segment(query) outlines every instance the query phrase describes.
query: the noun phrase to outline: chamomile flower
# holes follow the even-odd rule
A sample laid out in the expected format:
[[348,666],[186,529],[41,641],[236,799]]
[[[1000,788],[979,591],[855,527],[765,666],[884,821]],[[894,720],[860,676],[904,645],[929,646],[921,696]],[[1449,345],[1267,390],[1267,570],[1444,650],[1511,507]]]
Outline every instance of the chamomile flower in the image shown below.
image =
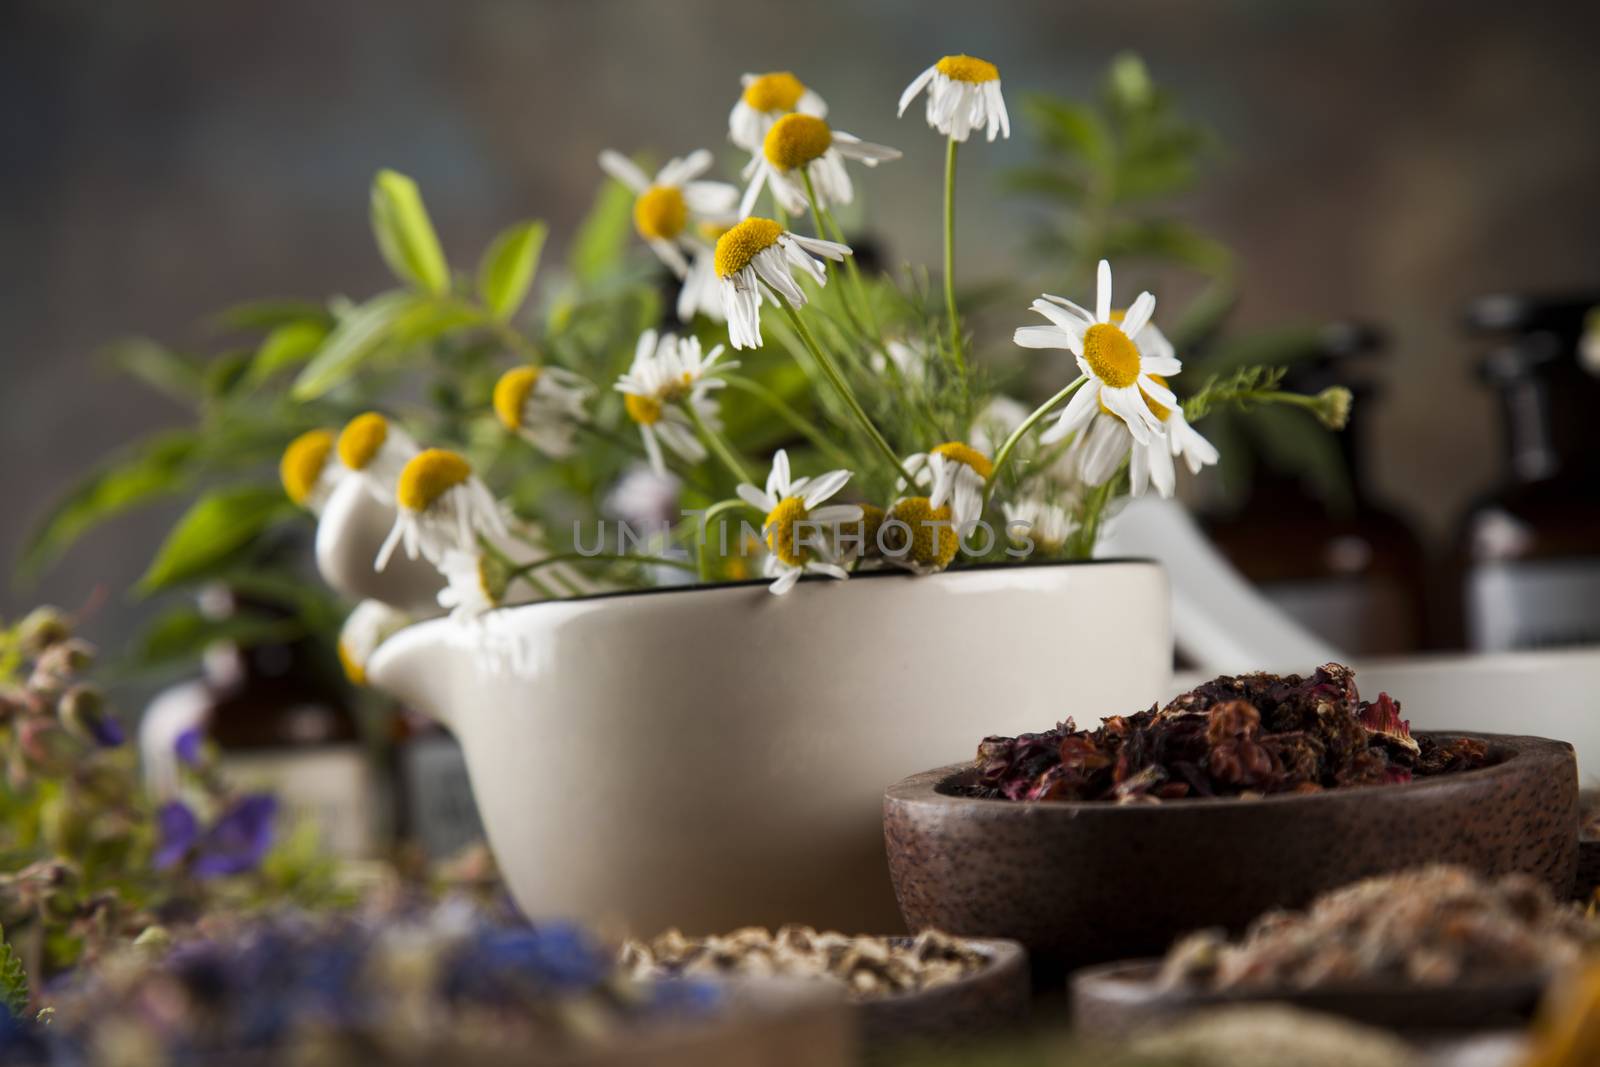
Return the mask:
[[384,602],[364,599],[348,616],[341,630],[337,644],[338,657],[348,679],[355,685],[366,685],[366,662],[381,643],[410,623],[411,619],[406,613]]
[[636,230],[662,261],[681,279],[689,273],[689,263],[684,251],[692,252],[699,246],[692,236],[691,223],[697,219],[728,216],[738,199],[738,189],[728,183],[695,180],[713,165],[710,151],[700,149],[681,159],[672,159],[651,179],[631,160],[617,152],[608,150],[601,153],[599,161],[601,168],[636,194],[633,213]]
[[397,547],[403,547],[409,558],[423,557],[437,564],[450,549],[474,552],[479,533],[492,539],[508,537],[507,523],[490,491],[473,473],[469,462],[457,453],[441,449],[429,449],[416,454],[400,473],[394,499],[397,511],[396,522],[381,547],[374,566],[382,571]]
[[1031,304],[1032,309],[1050,320],[1051,326],[1023,326],[1014,333],[1015,344],[1029,349],[1063,348],[1072,352],[1086,383],[1074,392],[1055,426],[1040,437],[1042,443],[1051,443],[1087,425],[1101,405],[1122,419],[1137,442],[1144,444],[1161,432],[1161,422],[1144,402],[1147,397],[1169,408],[1177,404],[1175,395],[1151,375],[1172,375],[1181,371],[1181,363],[1169,351],[1145,353],[1137,342],[1155,310],[1155,298],[1148,292],[1141,293],[1123,316],[1113,316],[1111,268],[1104,259],[1099,264],[1096,306],[1094,313],[1062,298],[1047,295]]
[[823,118],[827,115],[827,105],[818,94],[807,87],[790,71],[742,75],[743,92],[729,114],[729,140],[738,147],[753,153],[758,151],[766,134],[774,122],[788,114],[797,113]]
[[676,309],[679,321],[687,324],[693,321],[696,314],[703,314],[714,321],[725,321],[726,317],[721,290],[715,268],[715,243],[730,226],[711,222],[700,224],[699,233],[707,242],[702,245],[697,243],[690,261],[689,269],[680,286]]
[[419,450],[411,436],[381,413],[367,412],[349,421],[340,433],[338,440],[338,454],[342,464],[352,477],[358,478],[376,498],[385,503],[392,503],[401,473]]
[[506,429],[519,435],[552,458],[563,458],[571,456],[576,425],[587,421],[586,405],[595,392],[593,385],[577,374],[558,367],[528,365],[511,369],[500,378],[493,391],[492,406],[499,420]]
[[803,176],[809,176],[820,209],[853,201],[853,186],[843,161],[848,158],[874,168],[879,162],[897,159],[903,154],[896,149],[867,142],[842,131],[833,130],[823,118],[796,113],[778,119],[765,134],[760,152],[753,155],[742,176],[749,182],[738,210],[741,217],[750,215],[762,189],[770,184],[774,196],[785,211],[798,215],[809,207]]
[[960,547],[959,525],[956,521],[949,503],[935,504],[929,496],[900,497],[886,512],[877,538],[885,562],[921,575],[942,571],[953,561]]
[[[952,441],[937,446],[926,453],[916,453],[906,458],[903,467],[919,488],[927,489],[931,507],[938,508],[948,504],[957,528],[963,528],[981,518],[984,487],[993,470],[992,461],[985,454],[962,442]],[[907,487],[902,478],[897,487],[902,493]]]
[[898,114],[902,116],[920,91],[927,90],[926,119],[932,128],[958,142],[965,142],[971,130],[985,128],[988,142],[994,141],[997,134],[1009,138],[1009,118],[1001,89],[998,69],[993,63],[966,55],[952,55],[944,57],[923,72],[906,88],[899,101]]
[[1015,545],[1031,552],[1036,549],[1054,555],[1063,549],[1067,540],[1076,530],[1078,525],[1064,507],[1039,497],[1027,497],[1014,502],[1006,502],[1002,505],[1008,539]]
[[796,309],[807,303],[805,294],[792,276],[797,267],[820,286],[826,285],[826,271],[820,259],[840,261],[852,251],[843,244],[796,235],[770,219],[754,217],[744,219],[721,236],[716,245],[714,265],[722,296],[731,342],[735,348],[762,347],[759,306],[770,297],[763,293],[763,284]]
[[669,526],[682,517],[681,494],[683,481],[669,473],[658,473],[649,465],[637,464],[626,470],[603,498],[603,512],[639,529]]
[[820,573],[843,580],[849,574],[835,559],[832,541],[840,524],[861,522],[862,508],[852,505],[819,506],[842,489],[852,475],[846,470],[835,470],[813,478],[792,478],[786,450],[779,449],[775,455],[764,490],[748,483],[737,486],[739,499],[764,513],[763,533],[769,553],[763,565],[766,575],[775,579],[769,588],[773,594],[784,595],[804,573]]
[[335,446],[335,436],[330,430],[314,429],[299,435],[287,446],[280,460],[280,477],[287,496],[297,505],[319,514],[342,474],[340,466],[332,462]]
[[448,584],[438,592],[438,602],[458,623],[473,624],[502,604],[508,583],[503,569],[492,556],[479,552],[452,548],[444,552],[436,566]]
[[690,464],[705,460],[708,451],[697,435],[687,405],[714,430],[719,428],[715,401],[709,393],[726,385],[717,375],[737,367],[738,362],[717,362],[724,350],[720,344],[704,354],[698,339],[648,330],[639,337],[632,365],[613,387],[624,395],[625,411],[638,427],[652,469],[661,476],[666,473],[662,444]]
[[[1153,484],[1161,497],[1171,497],[1175,491],[1174,457],[1182,457],[1191,474],[1196,474],[1206,465],[1217,463],[1219,455],[1214,446],[1189,425],[1179,405],[1167,406],[1146,395],[1145,404],[1161,425],[1161,431],[1144,443],[1136,442],[1123,419],[1108,410],[1102,410],[1093,417],[1087,431],[1073,449],[1081,478],[1088,486],[1102,485],[1118,471],[1124,458],[1128,459],[1131,496],[1141,496]],[[1166,384],[1161,375],[1152,375],[1160,385]]]

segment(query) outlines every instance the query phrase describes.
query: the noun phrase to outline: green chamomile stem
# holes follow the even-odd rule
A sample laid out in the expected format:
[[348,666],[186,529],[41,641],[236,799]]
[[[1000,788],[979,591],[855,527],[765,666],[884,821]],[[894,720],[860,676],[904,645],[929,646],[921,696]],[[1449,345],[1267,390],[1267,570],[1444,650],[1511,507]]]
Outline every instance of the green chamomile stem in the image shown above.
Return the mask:
[[900,459],[872,421],[830,357],[825,354],[793,307],[779,294],[774,291],[772,295],[831,384],[869,437],[890,464],[901,476],[908,486],[915,482],[902,466]]
[[[813,222],[814,234],[819,240],[832,240],[828,226],[828,216],[825,210],[821,208],[815,193],[814,185],[807,169],[802,167],[800,170]],[[876,337],[876,329],[869,332],[847,297],[842,302],[846,313],[856,330],[866,336]],[[846,257],[847,269],[853,272],[857,269],[852,255]],[[851,276],[859,283],[859,274],[852,272]],[[864,289],[860,289],[861,293],[864,297]],[[844,244],[841,238],[837,243]]]
[[955,295],[954,256],[955,182],[958,143],[952,135],[947,142],[944,200],[943,235],[944,239],[944,285],[948,316],[950,323],[950,339],[951,347],[964,378],[966,373],[965,359],[962,349],[961,325]]
[[[750,507],[744,501],[735,498],[717,502],[691,518],[696,522],[695,536],[695,552],[699,578],[703,581],[710,581],[710,539],[709,535],[713,522],[727,512]],[[680,529],[674,533],[681,537],[681,527],[685,524],[680,522]]]
[[705,420],[691,400],[682,405],[697,431],[720,461],[740,483],[751,483],[751,478],[745,467],[722,437]]
[[545,567],[560,563],[600,562],[605,563],[625,563],[668,566],[693,572],[697,569],[695,565],[684,560],[660,556],[626,554],[569,552],[551,556],[516,567],[510,574],[511,579],[527,579],[531,573]]
[[849,455],[832,442],[822,430],[803,416],[774,392],[758,382],[738,376],[724,374],[723,379],[730,387],[748,394],[759,400],[834,462],[843,467],[849,467],[852,461]]
[[[859,266],[853,254],[845,258],[845,267],[855,289],[857,299],[869,330],[869,335],[876,345],[879,334],[878,326]],[[840,244],[846,244],[842,229],[830,211],[823,208],[822,215],[828,227],[829,238]]]
[[[522,576],[518,573],[519,567],[509,556],[488,540],[480,536],[478,540],[481,550],[496,561],[508,573],[507,590],[520,577],[546,598],[558,598],[571,595],[573,591],[569,589],[562,590],[552,589],[549,584],[531,575]],[[512,528],[512,536],[522,543],[532,548],[542,551],[544,547],[519,530]]]
[[1088,380],[1086,376],[1080,376],[1036,409],[1006,438],[996,455],[991,473],[985,487],[985,503],[991,493],[1000,475],[1020,441],[1052,410],[1067,399]]

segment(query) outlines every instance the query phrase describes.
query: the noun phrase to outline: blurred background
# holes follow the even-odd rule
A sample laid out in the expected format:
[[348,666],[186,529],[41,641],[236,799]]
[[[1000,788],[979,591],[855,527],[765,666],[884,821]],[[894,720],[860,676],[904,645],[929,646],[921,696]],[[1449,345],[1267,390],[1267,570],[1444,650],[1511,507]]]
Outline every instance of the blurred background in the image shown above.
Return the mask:
[[[558,255],[602,179],[594,160],[603,147],[673,153],[708,145],[736,164],[723,136],[741,72],[793,69],[828,98],[837,127],[906,151],[860,184],[892,259],[938,262],[941,145],[915,114],[897,122],[894,105],[903,86],[938,55],[963,50],[998,62],[1016,120],[1026,91],[1092,96],[1114,52],[1136,50],[1189,118],[1211,126],[1224,148],[1183,206],[1185,217],[1234,248],[1240,265],[1237,326],[1266,327],[1358,317],[1388,331],[1383,395],[1368,410],[1369,484],[1433,550],[1452,543],[1468,503],[1500,480],[1503,448],[1495,395],[1477,377],[1485,347],[1461,326],[1468,301],[1488,292],[1569,292],[1600,287],[1599,5],[1528,2],[1513,5],[1293,0],[955,3],[947,2],[456,2],[92,3],[87,0],[11,0],[0,8],[0,98],[6,100],[0,169],[1,447],[5,456],[0,555],[13,559],[31,521],[86,467],[125,439],[185,417],[177,407],[106,372],[101,347],[127,333],[200,344],[205,314],[260,296],[367,296],[388,280],[367,229],[366,188],[380,166],[417,178],[448,252],[466,263],[510,219],[545,217]],[[100,588],[111,592],[84,629],[113,645],[145,609],[123,597],[176,513],[154,506],[91,536],[37,585],[0,589],[0,616],[42,599],[78,609]],[[959,239],[967,280],[1010,275],[1034,290],[1057,287],[1048,263],[1024,254],[1037,217],[1028,202],[998,197],[998,174],[1036,155],[1026,135],[963,153]],[[999,322],[1026,322],[1023,305]],[[1003,346],[1006,330],[979,340]]]

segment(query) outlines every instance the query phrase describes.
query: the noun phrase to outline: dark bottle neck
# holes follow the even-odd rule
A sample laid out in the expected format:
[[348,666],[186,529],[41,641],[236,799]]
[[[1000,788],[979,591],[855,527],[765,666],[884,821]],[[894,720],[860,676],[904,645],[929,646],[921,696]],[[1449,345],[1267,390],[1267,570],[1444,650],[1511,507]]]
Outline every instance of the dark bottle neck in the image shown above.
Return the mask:
[[1499,387],[1503,424],[1504,452],[1508,474],[1515,483],[1528,483],[1544,480],[1554,475],[1562,465],[1554,436],[1549,382],[1531,375],[1520,379],[1502,383]]

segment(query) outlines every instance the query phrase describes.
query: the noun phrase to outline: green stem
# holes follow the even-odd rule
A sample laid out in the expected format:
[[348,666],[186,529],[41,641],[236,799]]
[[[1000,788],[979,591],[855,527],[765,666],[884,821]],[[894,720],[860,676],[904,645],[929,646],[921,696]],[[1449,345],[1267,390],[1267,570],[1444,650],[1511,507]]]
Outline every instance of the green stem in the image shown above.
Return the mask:
[[774,392],[758,382],[736,375],[724,375],[723,379],[731,387],[755,397],[802,435],[813,445],[842,467],[848,468],[853,462],[849,454],[833,443],[822,430],[803,416]]
[[944,199],[943,233],[944,239],[944,285],[948,316],[950,323],[950,340],[951,346],[964,381],[966,374],[966,365],[962,345],[961,325],[955,295],[954,254],[955,182],[958,143],[952,135],[947,142]]
[[522,565],[510,572],[511,579],[526,579],[532,572],[554,564],[566,562],[594,562],[627,563],[668,566],[694,572],[697,566],[686,561],[657,556],[603,553],[589,554],[578,552],[570,552],[550,556]]
[[984,499],[986,503],[1002,471],[1008,462],[1017,445],[1028,432],[1053,409],[1068,398],[1089,379],[1085,376],[1080,376],[1032,412],[1005,440],[996,455],[991,473],[986,483]]
[[751,478],[743,464],[722,437],[712,429],[695,407],[691,399],[681,404],[697,431],[720,461],[734,476],[738,483],[751,483]]
[[[866,333],[875,345],[881,349],[880,332],[871,301],[854,254],[845,257],[846,271],[855,290],[860,309],[867,327]],[[847,244],[841,227],[831,212],[825,207],[822,211],[822,217],[827,227],[831,239],[842,245]]]
[[781,294],[769,289],[775,301],[785,314],[831,384],[867,434],[895,471],[899,473],[908,486],[916,483],[902,466],[900,459],[872,421],[830,357],[824,353],[796,311]]
[[[832,240],[828,226],[830,219],[825,209],[822,209],[815,193],[814,186],[807,170],[801,167],[801,174],[813,222],[815,237],[824,240]],[[840,302],[853,327],[865,337],[877,338],[876,328],[870,331],[865,326],[865,320],[857,311],[848,297],[843,297]],[[847,271],[854,280],[861,298],[865,299],[865,290],[860,284],[860,279],[853,255],[849,255],[845,257]],[[837,243],[844,244],[841,233]]]

